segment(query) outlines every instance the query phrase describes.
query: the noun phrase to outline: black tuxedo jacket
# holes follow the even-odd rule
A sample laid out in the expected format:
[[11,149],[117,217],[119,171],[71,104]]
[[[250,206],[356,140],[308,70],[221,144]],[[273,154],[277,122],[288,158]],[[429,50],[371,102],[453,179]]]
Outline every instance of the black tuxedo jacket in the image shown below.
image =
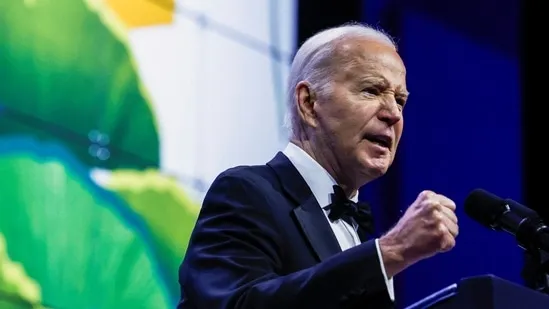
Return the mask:
[[206,195],[183,262],[180,268],[179,279],[181,290],[181,298],[178,309],[231,309],[358,308],[392,308],[393,304],[388,294],[374,240],[364,239],[364,233],[359,231],[362,244],[342,252],[333,232],[319,204],[298,171],[284,154],[278,153],[274,159],[262,166],[243,166],[229,169],[218,176]]

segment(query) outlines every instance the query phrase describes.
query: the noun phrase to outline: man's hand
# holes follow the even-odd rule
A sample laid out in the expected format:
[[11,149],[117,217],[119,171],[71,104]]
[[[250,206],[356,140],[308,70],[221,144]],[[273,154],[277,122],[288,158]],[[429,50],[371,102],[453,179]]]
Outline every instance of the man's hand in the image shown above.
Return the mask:
[[431,191],[422,191],[412,205],[408,208],[403,216],[393,229],[379,239],[379,243],[385,267],[388,277],[392,277],[411,265],[421,260],[432,256],[440,252],[447,252],[455,246],[455,238],[458,234],[457,218],[454,212],[456,207],[455,203],[447,197],[435,193]]

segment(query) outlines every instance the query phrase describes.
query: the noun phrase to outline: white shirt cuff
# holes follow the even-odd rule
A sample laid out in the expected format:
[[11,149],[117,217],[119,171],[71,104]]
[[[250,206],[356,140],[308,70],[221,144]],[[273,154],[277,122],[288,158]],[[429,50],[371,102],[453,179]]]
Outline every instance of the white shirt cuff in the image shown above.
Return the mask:
[[383,274],[389,295],[390,299],[393,301],[395,300],[394,289],[393,278],[387,278],[387,275],[384,264],[383,265],[383,260],[379,244],[379,239],[375,239],[375,241],[377,252],[380,262],[381,269]]

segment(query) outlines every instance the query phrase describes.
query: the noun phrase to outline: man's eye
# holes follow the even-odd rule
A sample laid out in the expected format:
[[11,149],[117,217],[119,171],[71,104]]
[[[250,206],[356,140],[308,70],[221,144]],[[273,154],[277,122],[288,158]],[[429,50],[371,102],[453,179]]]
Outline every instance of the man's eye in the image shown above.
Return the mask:
[[378,89],[374,87],[370,87],[363,89],[363,92],[368,94],[375,95],[379,95],[380,93],[379,89]]
[[401,98],[396,98],[396,101],[398,105],[403,106],[405,105],[406,101],[405,99]]

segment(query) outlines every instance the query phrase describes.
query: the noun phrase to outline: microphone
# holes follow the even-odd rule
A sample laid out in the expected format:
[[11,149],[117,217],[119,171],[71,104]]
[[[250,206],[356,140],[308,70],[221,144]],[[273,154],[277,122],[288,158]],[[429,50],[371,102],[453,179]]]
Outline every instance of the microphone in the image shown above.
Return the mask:
[[504,231],[509,233],[516,237],[519,246],[524,249],[529,251],[541,249],[549,253],[549,228],[535,211],[511,199],[503,199],[482,189],[475,189],[466,197],[464,210],[467,215],[482,225],[497,231]]

